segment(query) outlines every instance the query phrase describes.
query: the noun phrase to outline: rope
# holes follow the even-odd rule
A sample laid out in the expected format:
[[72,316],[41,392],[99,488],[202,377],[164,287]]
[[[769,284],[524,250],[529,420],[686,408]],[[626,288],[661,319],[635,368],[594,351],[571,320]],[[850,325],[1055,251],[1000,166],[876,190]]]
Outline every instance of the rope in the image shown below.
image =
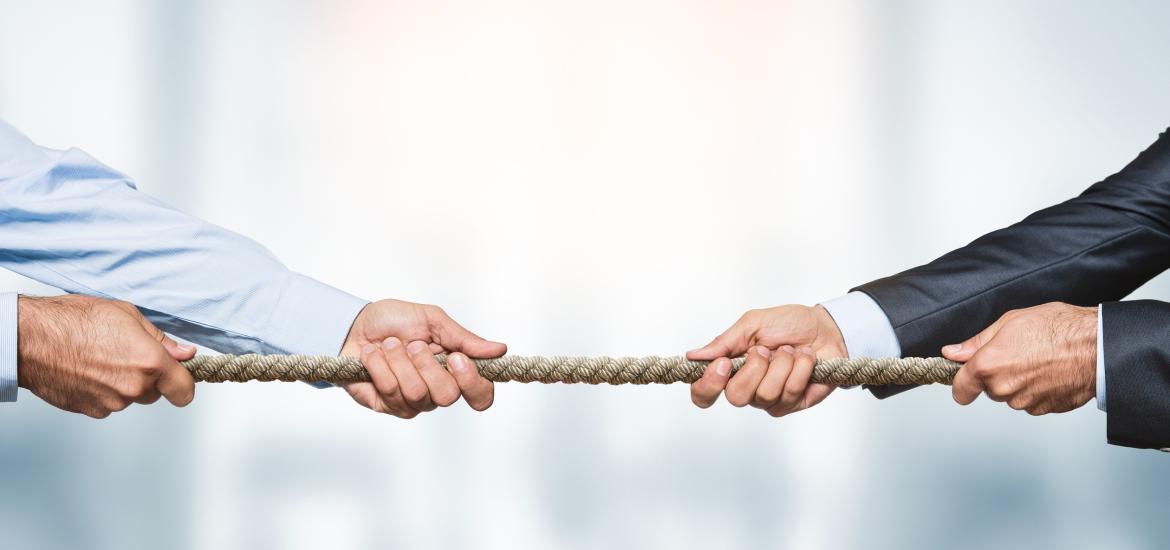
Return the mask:
[[[701,376],[709,362],[688,360],[682,357],[530,357],[509,355],[498,358],[474,360],[481,375],[488,380],[499,382],[518,382],[611,384],[692,383]],[[368,374],[358,357],[247,354],[243,355],[200,355],[183,363],[198,381],[214,382],[277,381],[340,382],[369,380]],[[950,384],[961,364],[941,358],[839,358],[818,360],[811,377],[811,381],[837,385]],[[743,358],[732,359],[732,373],[744,364]],[[440,364],[446,367],[446,355],[436,355]]]

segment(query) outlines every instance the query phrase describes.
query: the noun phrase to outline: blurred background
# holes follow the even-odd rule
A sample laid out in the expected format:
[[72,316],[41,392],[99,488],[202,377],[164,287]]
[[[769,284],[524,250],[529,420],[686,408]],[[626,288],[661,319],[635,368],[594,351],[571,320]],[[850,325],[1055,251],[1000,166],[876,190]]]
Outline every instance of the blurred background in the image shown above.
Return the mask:
[[[1169,4],[1157,1],[550,1],[18,1],[0,0],[0,116],[46,147],[80,147],[137,180],[142,190],[264,243],[293,268],[368,299],[388,297],[440,304],[465,325],[521,354],[676,354],[705,343],[749,308],[829,299],[857,284],[919,264],[1085,188],[1123,166],[1170,124]],[[882,402],[859,390],[837,392],[820,407],[782,421],[722,402],[706,412],[691,406],[687,387],[497,386],[496,406],[479,415],[461,404],[408,422],[362,410],[340,390],[316,390],[300,384],[201,385],[191,407],[138,406],[100,422],[52,409],[27,392],[0,410],[0,542],[4,548],[351,549],[384,548],[939,548],[997,547],[1134,548],[1165,546],[1169,474],[1163,454],[1105,445],[1105,416],[1091,404],[1072,413],[1035,418],[984,399],[959,408],[944,387],[925,388]],[[55,292],[5,272],[0,288],[35,293]],[[1170,280],[1162,276],[1137,294],[1170,299]]]

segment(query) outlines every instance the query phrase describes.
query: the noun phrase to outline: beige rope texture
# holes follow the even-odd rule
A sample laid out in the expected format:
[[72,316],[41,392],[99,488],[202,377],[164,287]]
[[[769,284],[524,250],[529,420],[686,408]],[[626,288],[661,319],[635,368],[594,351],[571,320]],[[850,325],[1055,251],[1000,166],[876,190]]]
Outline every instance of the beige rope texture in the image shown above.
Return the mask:
[[[699,379],[709,362],[688,360],[683,357],[619,357],[508,356],[474,360],[481,375],[488,380],[499,382],[517,382],[611,384],[691,383]],[[276,381],[341,382],[369,380],[368,374],[358,357],[247,354],[243,355],[200,355],[183,363],[198,381],[215,382]],[[812,381],[836,385],[950,384],[961,365],[943,358],[842,358],[818,360],[811,377]],[[732,359],[732,372],[736,371],[745,363],[743,358]],[[440,364],[446,367],[446,355],[436,355]]]

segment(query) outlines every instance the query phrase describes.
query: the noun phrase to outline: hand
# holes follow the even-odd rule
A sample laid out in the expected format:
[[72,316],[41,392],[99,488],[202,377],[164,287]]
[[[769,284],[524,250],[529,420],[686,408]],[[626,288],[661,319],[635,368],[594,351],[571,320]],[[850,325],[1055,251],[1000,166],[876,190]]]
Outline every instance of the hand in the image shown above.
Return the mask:
[[[451,405],[462,395],[472,409],[481,411],[490,407],[494,398],[494,385],[481,377],[473,362],[467,358],[492,358],[501,356],[507,351],[506,344],[488,341],[472,333],[455,322],[441,308],[394,300],[383,300],[368,305],[359,313],[342,348],[342,355],[360,356],[371,377],[372,382],[354,382],[343,385],[357,403],[373,410],[404,418],[412,418],[420,413]],[[448,371],[438,363],[433,354],[448,352]]]
[[[687,353],[689,360],[712,360],[701,378],[691,385],[692,401],[702,409],[711,406],[725,387],[727,400],[735,406],[742,407],[748,404],[767,411],[772,416],[777,417],[809,408],[821,402],[836,388],[832,385],[809,382],[816,357],[830,358],[847,356],[844,339],[833,319],[822,306],[788,305],[747,312],[731,327],[704,347]],[[730,359],[749,352],[745,364],[734,377],[730,377]]]
[[178,362],[195,356],[195,348],[178,344],[146,320],[133,304],[78,295],[39,298],[20,296],[18,300],[18,384],[58,408],[98,418],[123,410],[133,403],[152,404],[164,395],[173,405],[181,407],[191,402],[194,396],[194,381],[188,370]]
[[962,405],[970,404],[984,391],[993,400],[1007,403],[1013,409],[1026,411],[1033,415],[1070,411],[1083,405],[1095,396],[1096,374],[1097,308],[1075,306],[1062,303],[1050,303],[1030,308],[1010,311],[982,332],[962,343],[943,347],[943,355],[951,360],[965,363],[954,379],[952,390],[955,401]]

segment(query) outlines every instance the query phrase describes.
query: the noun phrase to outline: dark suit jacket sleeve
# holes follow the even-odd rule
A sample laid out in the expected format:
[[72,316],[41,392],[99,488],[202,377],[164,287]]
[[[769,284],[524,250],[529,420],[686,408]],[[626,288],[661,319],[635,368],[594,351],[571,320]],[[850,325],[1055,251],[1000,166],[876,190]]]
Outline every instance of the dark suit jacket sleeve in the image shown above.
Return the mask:
[[[941,346],[966,340],[996,320],[1005,311],[1056,301],[1085,305],[1118,300],[1170,266],[1170,136],[1164,131],[1158,140],[1121,171],[1094,185],[1074,199],[1034,213],[1018,223],[986,235],[927,264],[856,288],[874,298],[892,322],[904,356],[937,356]],[[870,388],[879,398],[899,392],[907,387]]]
[[1143,448],[1170,448],[1170,304],[1150,299],[1102,304],[1102,331],[1107,400],[1107,436],[1110,443]]

